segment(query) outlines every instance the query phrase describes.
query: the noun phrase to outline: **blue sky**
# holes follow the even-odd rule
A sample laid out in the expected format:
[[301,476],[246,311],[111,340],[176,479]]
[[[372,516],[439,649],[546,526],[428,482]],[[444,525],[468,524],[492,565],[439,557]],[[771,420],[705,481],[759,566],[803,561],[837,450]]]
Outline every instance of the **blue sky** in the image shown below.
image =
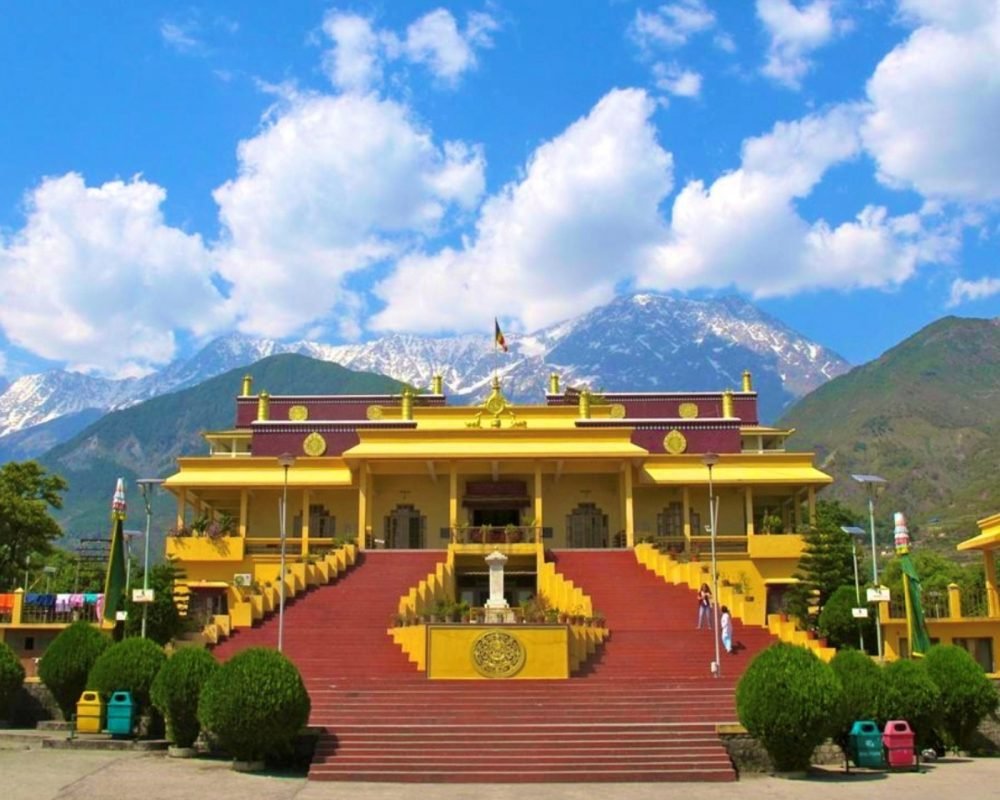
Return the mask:
[[702,297],[736,292],[856,364],[870,359],[943,314],[1000,316],[1000,146],[1000,0],[787,0],[627,2],[623,0],[327,3],[70,4],[40,0],[5,6],[0,31],[0,376],[59,366],[112,376],[141,375],[229,330],[276,338],[346,342],[399,331],[427,334],[482,330],[487,337],[495,314],[512,334],[556,323],[632,290],[656,290]]

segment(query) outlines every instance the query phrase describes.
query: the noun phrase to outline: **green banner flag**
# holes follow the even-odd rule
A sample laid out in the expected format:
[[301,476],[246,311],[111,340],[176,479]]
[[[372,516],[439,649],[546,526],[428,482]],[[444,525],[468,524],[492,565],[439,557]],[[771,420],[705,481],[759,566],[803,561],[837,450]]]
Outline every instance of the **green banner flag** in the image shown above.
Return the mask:
[[104,592],[103,622],[115,624],[116,614],[122,604],[122,596],[125,588],[126,564],[124,533],[124,523],[126,516],[126,507],[123,480],[119,477],[112,504],[112,522],[111,543]]
[[921,585],[919,577],[908,553],[899,556],[903,577],[907,616],[907,623],[910,646],[910,651],[913,656],[922,656],[926,653],[930,646],[921,600]]

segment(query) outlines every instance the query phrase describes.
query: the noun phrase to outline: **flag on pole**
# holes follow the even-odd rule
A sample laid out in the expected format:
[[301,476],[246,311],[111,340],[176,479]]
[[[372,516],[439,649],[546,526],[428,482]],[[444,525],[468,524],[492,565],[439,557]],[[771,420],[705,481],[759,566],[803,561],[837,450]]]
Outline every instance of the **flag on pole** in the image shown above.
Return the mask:
[[126,560],[123,529],[127,508],[125,499],[124,482],[122,478],[118,478],[113,498],[111,517],[112,522],[111,543],[104,592],[103,622],[113,624],[116,620],[116,613],[119,609],[125,585],[126,567]]
[[900,512],[896,512],[894,516],[895,529],[894,534],[895,547],[901,566],[910,654],[914,656],[921,657],[925,655],[930,646],[921,600],[921,583],[917,572],[909,554],[910,541],[905,516]]
[[495,345],[504,352],[508,352],[508,346],[505,339],[498,322],[497,318],[495,318]]

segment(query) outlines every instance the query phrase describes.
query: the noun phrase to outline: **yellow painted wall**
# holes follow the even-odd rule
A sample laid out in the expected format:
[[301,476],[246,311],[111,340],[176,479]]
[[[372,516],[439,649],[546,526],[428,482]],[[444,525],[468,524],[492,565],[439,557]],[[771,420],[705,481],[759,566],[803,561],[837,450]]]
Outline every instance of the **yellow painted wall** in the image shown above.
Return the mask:
[[[987,619],[967,620],[927,619],[928,636],[940,644],[954,644],[955,639],[987,638],[992,640],[994,664],[994,672],[990,673],[993,677],[1000,677],[1000,621]],[[899,658],[902,651],[900,640],[908,638],[907,628],[905,619],[882,619],[883,650],[887,660],[895,660]]]
[[663,512],[673,502],[683,503],[683,494],[681,488],[670,486],[636,486],[634,490],[634,515],[636,536],[637,540],[645,536],[657,536],[657,516]]
[[[248,507],[247,534],[248,538],[276,538],[280,536],[279,504],[281,497],[281,491],[257,488],[253,490],[248,498]],[[301,497],[294,497],[295,493],[289,490],[289,520],[287,534],[291,536],[291,520],[301,501]]]
[[412,504],[426,519],[426,538],[423,546],[428,549],[444,549],[449,540],[440,538],[440,528],[448,527],[449,499],[449,486],[448,475],[444,472],[434,483],[429,475],[376,475],[372,477],[374,488],[371,498],[372,506],[372,532],[375,538],[383,538],[384,520],[399,504]]
[[473,646],[480,636],[490,631],[499,631],[509,634],[519,641],[525,649],[526,655],[522,669],[508,680],[543,679],[564,679],[569,677],[569,654],[568,629],[564,626],[537,626],[525,625],[496,627],[463,625],[449,626],[431,625],[429,629],[428,677],[432,679],[464,679],[487,680],[474,666],[472,658]]

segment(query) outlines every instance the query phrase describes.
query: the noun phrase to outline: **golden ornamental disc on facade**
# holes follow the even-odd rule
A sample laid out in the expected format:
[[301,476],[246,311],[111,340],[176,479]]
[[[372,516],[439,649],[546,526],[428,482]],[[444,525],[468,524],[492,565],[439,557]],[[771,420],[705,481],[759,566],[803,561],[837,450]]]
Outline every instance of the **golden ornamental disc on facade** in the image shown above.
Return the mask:
[[626,415],[626,410],[624,404],[612,404],[609,411],[609,416],[614,419],[623,419]]
[[383,410],[381,406],[376,405],[372,405],[367,408],[366,415],[369,420],[378,420],[382,419],[383,415]]
[[687,446],[687,442],[686,438],[679,430],[673,429],[665,436],[663,443],[665,451],[670,454],[680,454],[686,451]]
[[494,678],[508,678],[517,674],[523,666],[526,658],[525,646],[514,636],[504,631],[492,630],[483,634],[473,642],[471,654],[472,663],[477,671],[485,677]]
[[304,421],[308,419],[308,410],[306,406],[302,405],[292,405],[288,411],[288,418],[292,421]]
[[685,419],[698,418],[698,407],[695,403],[689,402],[685,402],[680,404],[678,411],[680,417]]
[[321,456],[326,452],[327,444],[323,436],[316,432],[312,432],[304,439],[303,446],[303,450],[307,455],[315,457]]

